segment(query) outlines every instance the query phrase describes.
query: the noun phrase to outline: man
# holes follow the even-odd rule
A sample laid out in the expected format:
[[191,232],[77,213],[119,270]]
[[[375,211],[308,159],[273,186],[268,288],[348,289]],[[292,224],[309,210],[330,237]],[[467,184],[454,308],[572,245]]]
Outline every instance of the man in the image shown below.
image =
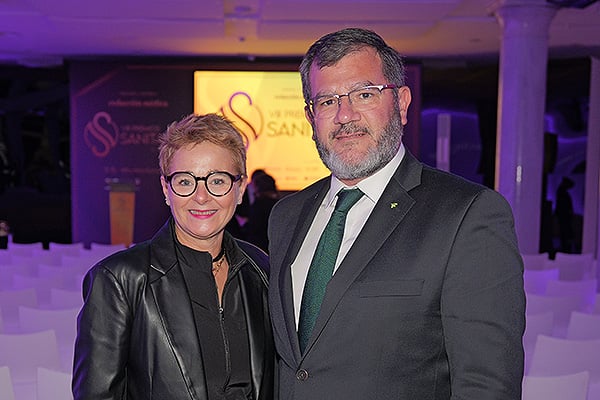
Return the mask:
[[[269,296],[275,340],[279,356],[279,396],[280,400],[455,399],[520,399],[523,368],[524,297],[521,259],[516,241],[511,211],[506,201],[497,192],[419,163],[400,142],[412,94],[405,84],[402,58],[375,33],[361,29],[346,29],[324,36],[311,46],[300,67],[307,119],[311,123],[318,152],[332,175],[280,201],[272,211],[269,228],[271,274]],[[337,245],[318,246],[321,234],[331,238],[328,220],[339,212],[333,206],[349,196],[337,194],[342,188],[358,188],[363,194],[347,213],[342,242],[326,289],[315,289],[323,279],[313,279],[328,261],[327,250]]]

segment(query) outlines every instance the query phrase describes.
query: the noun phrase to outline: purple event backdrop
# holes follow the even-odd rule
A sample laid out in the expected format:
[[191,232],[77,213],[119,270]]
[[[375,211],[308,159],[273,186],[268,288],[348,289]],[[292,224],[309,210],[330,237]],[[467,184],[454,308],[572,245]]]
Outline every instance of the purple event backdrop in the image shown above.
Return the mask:
[[193,111],[193,73],[191,69],[174,66],[129,65],[122,63],[104,63],[80,61],[70,65],[71,116],[72,228],[72,242],[95,243],[110,243],[110,225],[108,179],[136,186],[134,234],[133,241],[140,242],[150,238],[170,215],[160,186],[156,137],[171,122]]
[[[74,61],[70,65],[71,133],[71,159],[72,241],[87,244],[93,243],[110,243],[110,218],[108,181],[113,180],[136,187],[134,232],[132,242],[137,243],[149,239],[170,215],[160,188],[156,136],[170,123],[193,111],[194,92],[193,81],[194,71],[201,69],[198,65],[174,64],[139,64],[119,62]],[[403,138],[405,145],[419,158],[420,150],[421,67],[417,65],[407,65],[407,82],[411,89],[413,97]],[[239,65],[232,61],[229,70],[239,70]]]

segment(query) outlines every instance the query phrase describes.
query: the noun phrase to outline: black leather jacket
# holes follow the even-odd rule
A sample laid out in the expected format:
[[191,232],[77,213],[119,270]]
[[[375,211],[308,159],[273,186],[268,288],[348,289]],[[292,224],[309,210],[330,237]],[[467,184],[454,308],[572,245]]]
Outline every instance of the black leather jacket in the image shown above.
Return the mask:
[[[102,260],[89,271],[84,280],[83,287],[84,305],[78,317],[78,333],[75,345],[73,380],[74,400],[118,399],[136,399],[177,400],[182,399],[207,400],[206,383],[191,305],[181,270],[177,262],[171,224],[167,222],[152,239]],[[234,239],[225,232],[224,244],[232,265],[242,264],[238,277],[249,337],[252,387],[254,400],[269,400],[273,399],[274,364],[275,356],[267,303],[268,259],[265,253],[249,243]]]

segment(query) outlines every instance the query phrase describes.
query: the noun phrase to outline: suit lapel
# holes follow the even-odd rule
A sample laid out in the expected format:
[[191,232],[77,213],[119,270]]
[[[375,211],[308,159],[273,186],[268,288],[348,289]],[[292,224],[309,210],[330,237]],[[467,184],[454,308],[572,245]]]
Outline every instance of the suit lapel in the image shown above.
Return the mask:
[[419,184],[422,167],[411,154],[407,152],[402,162],[391,179],[360,233],[329,283],[314,329],[305,354],[309,352],[314,341],[323,330],[342,297],[366,266],[392,233],[398,226],[414,204],[414,200],[408,192]]
[[299,214],[299,218],[291,238],[290,244],[280,270],[280,274],[278,278],[280,299],[282,308],[281,312],[287,332],[285,337],[289,338],[289,350],[295,360],[300,360],[301,356],[297,334],[294,309],[292,280],[291,275],[291,265],[296,257],[321,203],[329,188],[330,179],[328,178],[322,181],[321,187],[305,200],[302,209]]

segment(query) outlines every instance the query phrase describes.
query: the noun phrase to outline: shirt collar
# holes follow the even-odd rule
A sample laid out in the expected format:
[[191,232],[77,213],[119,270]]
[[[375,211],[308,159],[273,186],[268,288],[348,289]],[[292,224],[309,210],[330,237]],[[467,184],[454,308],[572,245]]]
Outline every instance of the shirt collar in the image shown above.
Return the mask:
[[329,192],[327,194],[325,200],[325,207],[330,207],[335,201],[337,193],[342,189],[359,188],[374,204],[378,201],[394,173],[400,164],[406,152],[402,142],[398,151],[394,157],[383,167],[372,175],[362,180],[356,185],[352,187],[348,187],[332,174]]

